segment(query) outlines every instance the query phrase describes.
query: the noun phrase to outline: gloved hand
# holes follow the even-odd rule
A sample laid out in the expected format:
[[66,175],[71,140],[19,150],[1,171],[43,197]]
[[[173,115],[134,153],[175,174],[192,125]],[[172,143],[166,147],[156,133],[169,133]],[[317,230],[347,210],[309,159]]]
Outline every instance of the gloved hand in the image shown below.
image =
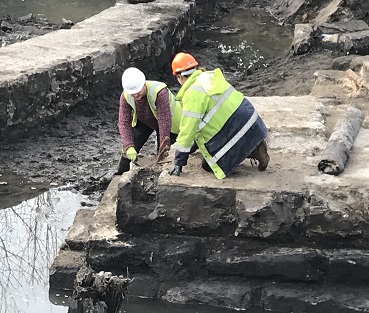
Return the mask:
[[129,147],[126,152],[126,155],[129,160],[134,161],[137,159],[137,152],[134,147]]
[[182,171],[182,166],[176,165],[174,165],[174,166],[169,172],[170,175],[176,174],[174,175],[180,176],[180,175]]

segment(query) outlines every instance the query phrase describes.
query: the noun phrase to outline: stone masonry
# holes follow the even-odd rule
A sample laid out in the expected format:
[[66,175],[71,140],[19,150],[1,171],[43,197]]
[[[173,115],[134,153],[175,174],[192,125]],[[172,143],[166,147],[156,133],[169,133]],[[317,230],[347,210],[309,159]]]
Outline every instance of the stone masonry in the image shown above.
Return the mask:
[[120,77],[125,67],[136,65],[147,71],[165,66],[194,24],[194,1],[176,0],[158,0],[148,3],[130,4],[122,0],[113,7],[107,9],[98,14],[75,25],[70,29],[63,29],[22,42],[1,48],[0,55],[0,137],[4,137],[21,129],[40,124],[49,117],[53,117],[87,99],[112,90],[121,90]]
[[317,169],[322,151],[327,143],[325,122],[326,106],[311,96],[296,97],[258,97],[250,98],[268,127],[269,133],[268,143],[271,161],[266,172],[260,172],[247,161],[241,164],[232,176],[220,181],[211,174],[201,170],[199,154],[192,155],[181,176],[168,176],[169,163],[163,169],[151,167],[137,168],[113,179],[99,205],[94,211],[84,210],[79,211],[65,241],[56,258],[50,272],[50,286],[56,289],[73,288],[73,281],[78,267],[85,262],[96,271],[111,271],[115,274],[129,275],[133,280],[129,287],[130,295],[161,299],[177,303],[197,303],[243,310],[256,306],[275,312],[365,312],[369,310],[368,284],[369,280],[369,223],[368,208],[369,172],[365,163],[369,156],[368,131],[362,127],[350,155],[350,159],[343,173],[337,177],[321,173]]
[[[129,289],[130,295],[153,298],[179,303],[199,303],[242,310],[257,306],[268,311],[283,312],[369,312],[369,250],[369,224],[368,207],[369,173],[367,165],[369,151],[368,130],[362,127],[357,137],[344,172],[337,177],[319,173],[317,167],[323,150],[327,143],[325,119],[328,108],[312,96],[298,97],[260,97],[250,98],[267,125],[269,133],[268,144],[271,160],[268,170],[261,173],[247,161],[241,164],[232,177],[220,181],[201,170],[199,153],[192,155],[180,178],[167,175],[170,164],[159,167],[137,168],[121,176],[114,177],[95,210],[80,209],[50,270],[50,288],[55,289],[72,289],[77,271],[86,264],[96,271],[109,271],[116,275],[126,275],[133,279]],[[114,6],[76,25],[70,30],[60,30],[0,49],[0,138],[38,124],[104,92],[120,89],[120,75],[127,66],[136,65],[147,71],[164,67],[194,25],[195,0],[121,1]]]

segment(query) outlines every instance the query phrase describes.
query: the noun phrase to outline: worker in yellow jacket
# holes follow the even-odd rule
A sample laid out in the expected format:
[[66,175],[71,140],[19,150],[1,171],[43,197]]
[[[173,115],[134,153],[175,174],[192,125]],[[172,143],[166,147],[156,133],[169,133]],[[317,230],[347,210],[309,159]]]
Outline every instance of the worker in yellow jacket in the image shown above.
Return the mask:
[[209,71],[199,67],[197,60],[190,54],[181,52],[174,56],[172,63],[172,71],[182,87],[175,98],[182,103],[182,117],[179,132],[176,143],[174,166],[169,172],[170,176],[174,174],[180,176],[182,169],[186,164],[194,142],[199,148],[203,157],[202,168],[208,171],[212,171],[217,178],[221,179],[231,174],[235,167],[247,158],[252,158],[259,161],[258,170],[263,171],[267,168],[269,161],[265,140],[267,136],[267,128],[252,104],[238,91],[226,81],[220,69]]

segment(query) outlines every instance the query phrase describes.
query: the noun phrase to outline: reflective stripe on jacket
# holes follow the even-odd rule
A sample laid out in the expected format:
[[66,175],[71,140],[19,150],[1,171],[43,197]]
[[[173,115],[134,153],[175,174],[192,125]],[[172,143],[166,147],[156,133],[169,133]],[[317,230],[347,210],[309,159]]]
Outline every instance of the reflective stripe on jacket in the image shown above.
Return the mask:
[[[157,95],[162,89],[167,88],[167,85],[164,83],[156,81],[146,81],[147,94],[146,95],[150,108],[155,118],[157,119],[157,114],[156,105]],[[176,101],[175,97],[172,92],[168,89],[170,107],[172,115],[172,119],[171,132],[175,134],[179,134],[179,128],[181,119],[182,111],[180,103]],[[132,127],[135,127],[137,123],[136,105],[133,96],[126,93],[123,94],[128,104],[132,107],[133,111],[132,118]]]
[[216,69],[208,72],[195,71],[183,85],[177,96],[177,100],[182,100],[182,118],[179,135],[177,139],[177,148],[175,160],[176,165],[186,165],[189,152],[195,139],[204,158],[211,168],[217,178],[221,179],[232,172],[235,166],[241,163],[266,137],[266,127],[249,101],[245,99],[242,93],[234,89],[225,79],[220,69]]

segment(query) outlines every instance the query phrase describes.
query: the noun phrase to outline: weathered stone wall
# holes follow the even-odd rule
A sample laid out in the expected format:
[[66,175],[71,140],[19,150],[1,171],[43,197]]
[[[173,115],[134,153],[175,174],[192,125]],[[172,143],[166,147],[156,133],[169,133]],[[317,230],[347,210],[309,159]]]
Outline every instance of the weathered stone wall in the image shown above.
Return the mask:
[[[141,169],[133,180],[126,180],[119,188],[116,212],[118,228],[122,231],[138,236],[144,233],[168,234],[203,237],[226,238],[239,241],[246,240],[268,240],[278,242],[287,242],[296,241],[299,245],[312,246],[322,248],[335,248],[348,246],[360,249],[368,249],[369,227],[369,219],[366,213],[362,211],[366,191],[354,190],[355,196],[355,202],[348,204],[350,195],[341,194],[342,200],[335,199],[337,193],[314,189],[297,191],[283,190],[270,192],[263,190],[248,190],[203,186],[195,187],[191,186],[166,184],[164,178],[158,183],[153,178],[161,173],[151,173]],[[145,175],[151,178],[145,180]],[[354,208],[354,203],[358,206]]]
[[[344,172],[337,176],[323,174],[317,169],[327,142],[325,120],[327,107],[312,96],[296,97],[247,97],[268,126],[268,150],[270,162],[266,171],[260,172],[246,160],[236,169],[234,174],[221,181],[201,168],[201,155],[198,151],[191,155],[180,177],[167,174],[173,163],[152,167],[142,167],[114,177],[95,211],[80,210],[50,271],[50,285],[54,288],[72,288],[76,270],[76,258],[83,260],[96,271],[112,271],[115,275],[124,274],[134,279],[129,288],[130,295],[164,299],[171,302],[209,304],[246,310],[255,305],[267,310],[282,312],[367,312],[369,308],[368,286],[369,276],[369,220],[368,209],[369,172],[367,165],[369,150],[368,129],[360,129]],[[173,160],[175,148],[170,150],[169,160]]]
[[114,6],[86,20],[74,25],[72,29],[64,29],[1,48],[0,56],[0,137],[4,137],[21,129],[36,125],[49,117],[53,117],[85,100],[107,92],[121,89],[121,75],[124,68],[134,65],[139,66],[147,73],[153,68],[165,67],[169,69],[170,59],[193,26],[195,5],[194,1],[174,0],[164,0],[141,4],[129,4],[121,0]]
[[[145,169],[139,169],[114,178],[96,210],[80,210],[68,234],[65,246],[61,248],[50,271],[50,284],[53,289],[73,288],[73,283],[78,267],[85,262],[96,271],[110,271],[116,274],[124,274],[133,279],[129,287],[129,295],[164,299],[170,302],[187,303],[200,303],[244,310],[257,306],[274,312],[286,312],[286,308],[311,313],[326,312],[328,305],[334,312],[366,312],[367,305],[359,305],[368,300],[369,258],[367,239],[368,216],[360,210],[365,197],[354,188],[354,194],[342,192],[340,200],[334,199],[334,192],[312,188],[308,191],[290,190],[271,192],[246,188],[233,188],[176,184],[163,172]],[[356,294],[347,297],[354,289]]]

